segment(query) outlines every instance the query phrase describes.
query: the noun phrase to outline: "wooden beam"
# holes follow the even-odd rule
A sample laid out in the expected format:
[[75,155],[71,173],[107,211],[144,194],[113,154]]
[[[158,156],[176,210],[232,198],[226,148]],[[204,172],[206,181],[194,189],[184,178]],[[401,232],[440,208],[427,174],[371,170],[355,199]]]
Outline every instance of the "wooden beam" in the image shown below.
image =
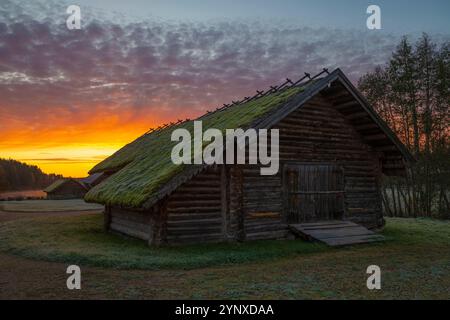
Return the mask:
[[248,214],[250,218],[254,218],[258,219],[263,218],[278,218],[281,216],[280,212],[256,212],[254,213],[250,213]]
[[377,145],[376,150],[384,152],[395,151],[399,152],[400,155],[400,153],[395,145],[384,145],[382,146],[378,146]]
[[346,119],[351,120],[358,120],[362,118],[369,118],[369,114],[368,116],[367,112],[356,112],[358,113],[354,113],[346,115],[345,114]]
[[386,161],[400,161],[400,163],[403,159],[403,158],[400,153],[397,155],[389,155],[384,157],[383,159]]
[[167,241],[167,228],[168,208],[167,203],[168,205],[168,197],[166,197],[159,202],[153,207],[153,211],[149,212],[151,218],[150,223],[151,224],[150,229],[150,237],[148,243],[151,246],[160,246]]
[[325,93],[327,97],[328,98],[334,101],[338,101],[343,98],[346,97],[351,97],[350,93],[344,88],[343,87],[339,87],[339,89],[335,91],[338,93],[334,94],[330,94],[327,92],[325,92]]
[[363,136],[364,139],[368,141],[373,141],[384,140],[388,140],[388,137],[384,134],[377,134],[375,135]]
[[105,206],[104,215],[104,228],[105,232],[106,232],[110,231],[111,221],[111,207],[107,205]]
[[235,165],[236,173],[236,189],[238,206],[237,211],[237,222],[238,226],[237,235],[237,240],[240,241],[244,241],[246,236],[245,233],[244,217],[243,202],[243,196],[244,198],[243,191],[244,193],[243,186],[244,188],[243,183],[244,176],[243,172],[242,167],[241,165]]
[[389,170],[393,169],[395,170],[400,169],[404,169],[404,165],[400,164],[395,164],[391,163],[385,164],[387,163],[383,163],[383,168],[386,169],[391,169]]
[[227,240],[228,219],[227,219],[229,208],[229,206],[227,194],[229,187],[229,182],[227,168],[225,164],[224,164],[220,166],[220,170],[221,192],[221,213],[222,219],[221,223],[222,227],[222,235],[224,240]]
[[337,104],[336,103],[335,108],[339,110],[355,107],[360,106],[360,105],[357,101],[353,100],[350,101],[345,103]]
[[[374,129],[379,129],[379,126],[373,122],[369,123],[360,125],[356,125],[355,128],[358,131]],[[381,133],[381,128],[380,131]]]

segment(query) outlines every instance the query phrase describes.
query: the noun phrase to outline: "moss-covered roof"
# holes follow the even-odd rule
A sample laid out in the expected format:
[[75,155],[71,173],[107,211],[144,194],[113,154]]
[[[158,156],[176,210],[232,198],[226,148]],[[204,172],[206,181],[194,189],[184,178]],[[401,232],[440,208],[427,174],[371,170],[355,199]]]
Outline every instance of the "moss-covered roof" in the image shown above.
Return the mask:
[[72,181],[79,184],[84,188],[86,188],[83,183],[80,182],[75,179],[67,178],[69,179],[59,179],[53,182],[53,183],[43,190],[44,192],[48,193],[52,192],[56,190],[67,182]]
[[[185,169],[187,165],[174,165],[171,160],[171,151],[176,142],[171,141],[171,132],[178,128],[186,128],[193,134],[193,121],[188,121],[159,131],[144,135],[140,137],[94,167],[89,173],[118,170],[115,174],[90,190],[85,197],[85,201],[119,206],[139,208],[156,192],[165,184]],[[240,128],[246,129],[252,125],[256,120],[260,119],[286,102],[303,90],[303,87],[292,87],[247,102],[229,107],[222,110],[204,115],[201,119],[203,123],[203,130],[214,128],[222,130]]]
[[49,193],[47,192],[52,192],[58,188],[66,182],[66,179],[59,179],[55,181],[46,188],[45,187],[44,192]]

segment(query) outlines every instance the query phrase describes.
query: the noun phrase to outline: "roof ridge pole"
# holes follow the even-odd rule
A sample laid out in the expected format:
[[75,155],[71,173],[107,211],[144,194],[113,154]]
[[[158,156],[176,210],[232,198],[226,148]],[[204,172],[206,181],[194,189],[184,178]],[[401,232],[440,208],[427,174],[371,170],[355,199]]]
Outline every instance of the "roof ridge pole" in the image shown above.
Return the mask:
[[289,84],[290,80],[288,79],[284,82],[279,86],[278,85],[277,91],[284,90],[287,84]]
[[249,100],[250,101],[257,98],[262,95],[264,94],[264,90],[262,91],[256,90],[257,94],[256,92],[256,95],[252,96]]
[[294,84],[292,80],[288,78],[286,78],[286,81],[290,84],[286,87],[288,88],[292,88],[293,84]]
[[270,86],[270,88],[260,97],[263,97],[275,92],[276,92],[277,88],[276,86]]
[[328,73],[328,69],[326,69],[324,68],[323,70],[311,78],[311,80],[313,80],[317,78],[323,74],[326,73]]
[[328,69],[324,68],[323,70],[312,77],[310,73],[305,73],[305,75],[301,80],[297,81],[297,86],[301,84],[299,83],[306,78],[309,78],[307,82],[301,83],[302,86],[305,86],[309,84],[314,80],[321,76],[322,74],[326,73],[330,74],[328,73]]
[[300,83],[307,78],[308,78],[308,75],[310,74],[308,74],[302,77],[294,83],[293,82],[292,86],[296,86]]

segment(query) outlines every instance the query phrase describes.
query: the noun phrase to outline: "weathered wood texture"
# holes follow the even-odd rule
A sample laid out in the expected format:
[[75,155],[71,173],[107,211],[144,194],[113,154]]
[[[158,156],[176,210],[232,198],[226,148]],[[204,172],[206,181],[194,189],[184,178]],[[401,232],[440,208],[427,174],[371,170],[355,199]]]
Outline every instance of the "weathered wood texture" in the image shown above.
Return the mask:
[[283,189],[285,194],[286,208],[286,212],[288,223],[294,223],[329,220],[336,219],[342,219],[344,215],[344,176],[342,168],[334,164],[286,164],[283,169]]
[[[222,241],[224,238],[224,232],[223,225],[224,217],[222,209],[221,170],[217,165],[209,168],[184,184],[168,197],[167,206],[167,231],[166,242],[171,243],[212,242]],[[225,208],[225,215],[227,214]]]
[[[324,98],[317,96],[308,103],[285,118],[273,127],[280,130],[280,173],[274,176],[260,176],[259,166],[245,166],[244,173],[244,192],[243,207],[246,239],[275,238],[286,236],[289,205],[288,200],[282,190],[283,179],[282,174],[283,166],[289,163],[330,164],[343,169],[343,181],[336,182],[336,188],[343,189],[343,194],[337,193],[332,196],[343,196],[343,208],[335,208],[338,215],[331,217],[321,217],[325,219],[348,219],[370,228],[380,227],[383,223],[381,208],[381,200],[378,192],[377,181],[380,161],[379,156],[363,139],[346,117]],[[317,206],[324,205],[323,201],[331,195],[303,195],[312,206],[314,199]],[[309,188],[320,181],[311,181]]]
[[337,166],[342,167],[344,171],[345,218],[372,228],[382,225],[381,203],[376,182],[379,173],[378,169],[380,161],[379,154],[372,149],[355,129],[352,123],[333,105],[324,98],[317,96],[308,103],[280,122],[276,127],[280,129],[280,161],[322,162],[333,163]]
[[282,196],[281,176],[280,172],[275,176],[262,176],[260,173],[260,167],[256,165],[243,166],[243,179],[242,210],[243,228],[242,232],[244,235],[243,240],[273,239],[284,238],[287,234],[287,230],[286,225],[283,220],[283,216],[281,196]]
[[50,192],[47,192],[47,197],[45,197],[49,200],[55,200],[76,199],[82,199],[87,191],[87,189],[85,188],[77,182],[72,180],[69,180],[54,190]]
[[382,241],[384,240],[384,237],[373,232],[359,225],[349,221],[337,221],[329,220],[331,221],[316,223],[292,224],[288,226],[294,233],[306,240],[317,240],[331,246],[340,246]]
[[105,206],[104,212],[104,231],[106,231],[106,232],[111,230],[111,207],[109,206]]
[[148,241],[151,239],[152,230],[151,229],[151,224],[150,220],[151,216],[149,212],[132,211],[115,207],[108,208],[110,217],[109,224],[109,230],[126,235],[134,237],[140,239]]
[[408,156],[403,153],[397,145],[392,140],[397,140],[401,145],[401,142],[396,139],[395,134],[383,131],[382,125],[378,124],[357,100],[351,92],[347,90],[341,82],[335,82],[328,89],[324,89],[322,93],[332,104],[358,132],[365,142],[369,144],[374,150],[382,153],[380,167],[384,175],[402,176],[406,175],[407,169],[407,162],[412,161]]

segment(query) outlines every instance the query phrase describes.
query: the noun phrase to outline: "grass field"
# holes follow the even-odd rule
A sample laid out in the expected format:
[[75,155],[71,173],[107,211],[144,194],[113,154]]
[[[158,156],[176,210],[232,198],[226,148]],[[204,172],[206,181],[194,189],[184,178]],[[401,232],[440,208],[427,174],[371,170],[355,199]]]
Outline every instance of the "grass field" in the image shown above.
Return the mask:
[[74,199],[70,200],[34,200],[12,201],[4,201],[0,202],[0,210],[4,211],[17,212],[54,212],[73,211],[77,211],[102,210],[102,206],[97,204],[87,203],[82,199]]
[[317,243],[311,243],[300,241],[267,241],[225,244],[211,244],[157,248],[149,248],[145,242],[103,232],[102,227],[102,216],[97,214],[81,216],[37,218],[14,221],[0,225],[0,250],[6,251],[26,257],[52,261],[78,263],[101,267],[149,269],[172,269],[177,268],[188,269],[218,265],[267,260],[296,254],[319,253],[327,248]]
[[[0,224],[0,253],[7,257],[1,264],[4,269],[26,268],[27,272],[39,275],[23,281],[25,287],[35,283],[36,290],[24,289],[28,296],[50,297],[163,298],[298,299],[450,299],[450,223],[424,219],[388,219],[387,226],[383,232],[389,241],[382,243],[334,249],[318,244],[299,241],[267,241],[239,244],[202,245],[185,247],[150,249],[144,243],[104,233],[100,215],[90,214],[81,216],[23,219]],[[85,270],[84,291],[74,294],[63,290],[64,276],[64,266],[77,263]],[[369,291],[366,286],[366,267],[373,264],[379,265],[382,271],[382,291]],[[17,262],[13,256],[50,261],[45,263],[35,260],[21,260]],[[55,276],[52,272],[57,272],[62,279],[57,283],[51,284]],[[48,277],[48,284],[41,282]],[[14,289],[21,286],[14,283]]]

